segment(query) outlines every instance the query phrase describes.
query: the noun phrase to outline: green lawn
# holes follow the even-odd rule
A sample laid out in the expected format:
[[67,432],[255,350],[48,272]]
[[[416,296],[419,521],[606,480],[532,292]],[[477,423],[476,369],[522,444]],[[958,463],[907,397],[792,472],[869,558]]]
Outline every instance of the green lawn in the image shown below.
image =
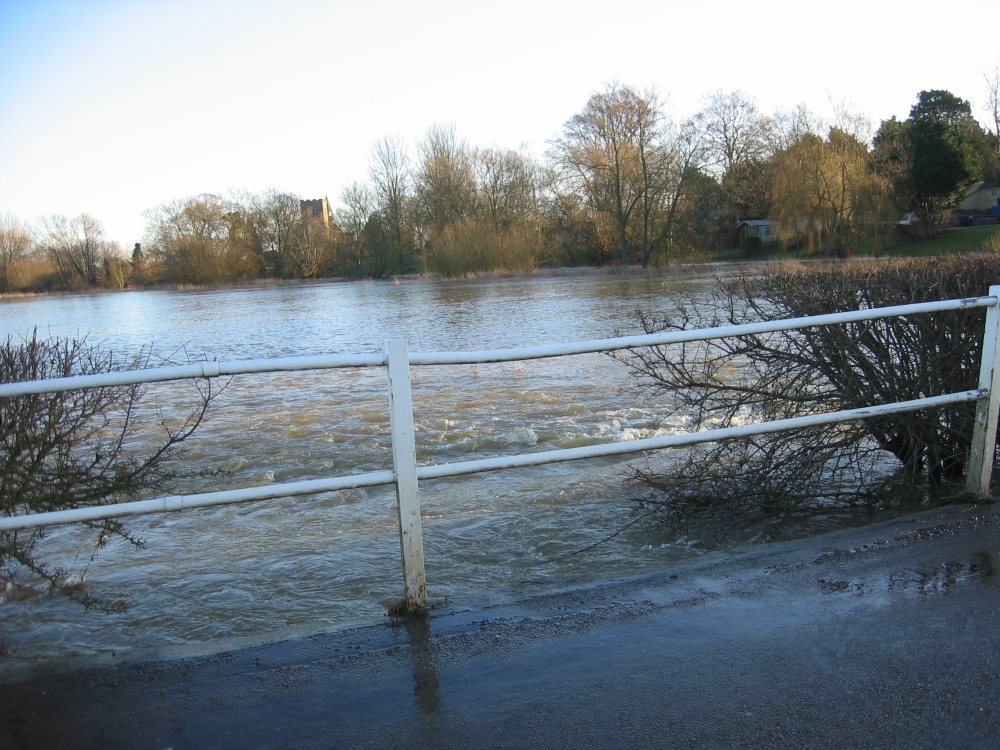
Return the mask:
[[[999,238],[995,241],[1000,247],[1000,225],[991,225],[960,228],[946,231],[940,235],[926,239],[910,240],[900,236],[888,242],[883,238],[875,238],[851,244],[852,257],[923,257],[968,252],[979,252],[989,249],[985,246],[994,237]],[[786,253],[778,249],[771,249],[756,257],[778,259],[792,257],[807,258],[812,256],[804,252],[797,256],[793,253]],[[734,260],[747,258],[740,249],[718,252],[717,260]]]
[[926,239],[900,242],[889,247],[877,247],[870,241],[857,247],[857,253],[863,255],[891,257],[920,257],[986,250],[986,245],[992,237],[1000,237],[1000,225],[966,227],[946,231],[940,235]]

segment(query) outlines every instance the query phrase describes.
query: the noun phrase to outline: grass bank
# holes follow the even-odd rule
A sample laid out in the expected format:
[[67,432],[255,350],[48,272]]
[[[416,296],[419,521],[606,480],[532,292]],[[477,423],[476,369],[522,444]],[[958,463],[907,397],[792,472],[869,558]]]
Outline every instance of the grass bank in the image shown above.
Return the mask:
[[879,257],[922,257],[970,252],[995,251],[1000,250],[1000,225],[966,227],[948,230],[939,235],[925,239],[905,240],[887,247],[871,241],[858,246],[856,253]]
[[[1000,225],[991,225],[950,229],[937,236],[922,239],[908,238],[900,233],[889,241],[884,237],[877,237],[851,244],[852,257],[884,258],[903,257],[925,257],[978,252],[1000,252]],[[793,257],[800,259],[820,257],[809,253],[795,253],[775,249],[762,256],[770,260],[781,260]],[[719,261],[747,260],[747,256],[740,249],[721,251],[715,258]]]

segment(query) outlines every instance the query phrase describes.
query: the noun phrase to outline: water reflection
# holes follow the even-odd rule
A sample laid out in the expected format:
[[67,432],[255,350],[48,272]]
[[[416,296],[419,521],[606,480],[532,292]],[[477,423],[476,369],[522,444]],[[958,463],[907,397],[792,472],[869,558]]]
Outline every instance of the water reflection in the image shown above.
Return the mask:
[[410,651],[411,665],[414,683],[414,697],[416,709],[425,728],[432,737],[440,731],[443,708],[443,704],[431,641],[430,619],[424,615],[411,615],[406,618],[404,626],[407,630],[407,639]]

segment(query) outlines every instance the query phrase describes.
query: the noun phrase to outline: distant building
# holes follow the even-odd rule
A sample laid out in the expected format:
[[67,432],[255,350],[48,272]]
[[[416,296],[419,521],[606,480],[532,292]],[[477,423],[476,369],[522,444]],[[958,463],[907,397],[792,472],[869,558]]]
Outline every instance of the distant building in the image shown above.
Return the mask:
[[740,221],[737,227],[740,233],[741,238],[751,236],[756,236],[760,238],[762,245],[767,245],[775,242],[779,239],[778,232],[778,222],[774,220],[763,220],[746,220]]
[[303,218],[315,218],[320,220],[327,228],[333,224],[333,217],[328,198],[324,198],[312,200],[300,200],[300,212]]
[[961,210],[967,212],[978,212],[989,213],[993,207],[1000,204],[1000,186],[994,183],[990,184],[980,181],[967,193],[960,206]]

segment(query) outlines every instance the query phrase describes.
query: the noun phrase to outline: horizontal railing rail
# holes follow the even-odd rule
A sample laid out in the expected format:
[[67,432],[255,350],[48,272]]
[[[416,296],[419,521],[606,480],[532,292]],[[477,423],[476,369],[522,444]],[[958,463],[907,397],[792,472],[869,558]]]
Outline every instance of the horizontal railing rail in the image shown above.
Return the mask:
[[[633,454],[941,407],[958,403],[977,402],[977,409],[966,489],[977,498],[988,496],[1000,403],[1000,369],[997,362],[1000,327],[1000,285],[991,287],[989,296],[911,304],[755,323],[555,344],[472,352],[408,352],[405,341],[389,341],[384,353],[302,356],[247,360],[217,361],[0,384],[0,398],[90,388],[123,386],[225,376],[348,368],[387,368],[393,469],[250,488],[163,497],[0,518],[0,531],[6,531],[208,507],[377,486],[396,485],[405,596],[408,610],[422,609],[427,603],[418,490],[419,481],[603,457]],[[463,365],[508,362],[616,351],[743,336],[953,310],[988,308],[978,389],[787,419],[635,440],[421,466],[416,463],[409,371],[412,366]]]
[[[511,469],[692,446],[697,444],[805,428],[977,401],[985,397],[986,391],[978,389],[963,392],[883,405],[822,413],[808,416],[663,436],[474,460],[416,466],[417,480],[439,479]],[[165,496],[151,499],[0,518],[0,531],[49,526],[191,509],[394,484],[395,472],[384,470],[324,479],[307,480],[240,489],[184,495]]]
[[[928,302],[755,323],[600,339],[586,341],[469,352],[414,352],[409,355],[409,364],[413,366],[484,364],[538,359],[658,346],[813,327],[944,311],[995,306],[996,297],[986,296],[965,299]],[[362,353],[347,355],[318,355],[223,361],[214,360],[189,364],[0,384],[0,397],[55,392],[87,388],[144,384],[186,379],[327,369],[384,367],[387,363],[386,353]]]

